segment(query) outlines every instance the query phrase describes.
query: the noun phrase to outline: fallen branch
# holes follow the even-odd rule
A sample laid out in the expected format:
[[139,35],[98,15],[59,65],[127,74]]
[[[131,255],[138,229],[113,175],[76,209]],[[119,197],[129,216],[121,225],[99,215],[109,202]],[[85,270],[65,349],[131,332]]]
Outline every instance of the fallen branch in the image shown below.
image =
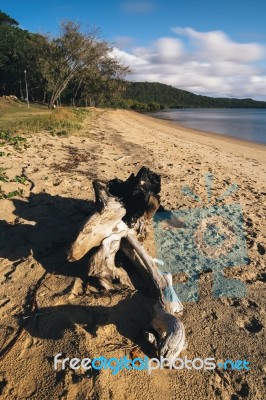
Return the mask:
[[171,358],[177,357],[186,346],[185,332],[184,325],[177,317],[182,315],[183,307],[172,287],[172,277],[170,273],[165,274],[160,271],[154,260],[147,252],[139,240],[144,238],[149,221],[159,206],[160,176],[143,167],[136,176],[132,175],[124,182],[116,179],[106,183],[98,181],[93,182],[95,194],[95,213],[84,222],[75,241],[71,246],[68,257],[70,261],[80,260],[88,251],[94,249],[94,253],[90,258],[88,269],[88,275],[97,278],[99,282],[107,291],[122,286],[133,287],[128,275],[124,269],[115,265],[115,256],[119,249],[130,259],[143,279],[149,291],[153,306],[151,313],[152,317],[146,332],[146,339],[157,347],[160,356]]

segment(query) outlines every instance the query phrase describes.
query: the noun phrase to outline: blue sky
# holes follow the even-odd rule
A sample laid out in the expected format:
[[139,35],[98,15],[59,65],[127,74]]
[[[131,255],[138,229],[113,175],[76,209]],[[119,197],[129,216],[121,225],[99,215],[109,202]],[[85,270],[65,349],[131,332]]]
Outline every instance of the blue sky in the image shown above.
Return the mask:
[[0,9],[18,20],[22,28],[35,32],[58,34],[60,20],[71,19],[80,23],[85,27],[92,24],[100,27],[103,38],[115,45],[114,54],[132,67],[133,73],[128,79],[137,80],[158,81],[198,93],[216,96],[249,97],[266,99],[266,30],[265,26],[266,2],[262,0],[255,0],[247,2],[229,1],[185,0],[139,0],[135,1],[119,0],[112,1],[64,0],[0,0]]

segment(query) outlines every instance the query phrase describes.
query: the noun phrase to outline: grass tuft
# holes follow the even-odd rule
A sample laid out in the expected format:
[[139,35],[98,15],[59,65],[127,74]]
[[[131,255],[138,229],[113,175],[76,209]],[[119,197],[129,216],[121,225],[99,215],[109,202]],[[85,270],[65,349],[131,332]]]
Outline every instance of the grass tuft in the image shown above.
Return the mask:
[[0,130],[7,130],[17,134],[26,133],[34,133],[44,131],[46,131],[54,135],[65,136],[72,134],[81,129],[83,120],[90,113],[89,109],[81,108],[76,109],[64,107],[53,110],[44,109],[43,106],[34,105],[28,108],[14,104],[3,107],[0,101]]

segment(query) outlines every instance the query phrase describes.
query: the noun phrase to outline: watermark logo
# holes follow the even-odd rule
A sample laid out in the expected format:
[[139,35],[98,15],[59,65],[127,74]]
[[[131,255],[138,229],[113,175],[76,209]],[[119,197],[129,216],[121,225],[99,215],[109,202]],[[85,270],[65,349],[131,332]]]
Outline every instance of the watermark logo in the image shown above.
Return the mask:
[[211,357],[202,359],[198,357],[191,360],[188,357],[171,359],[162,357],[158,358],[153,358],[149,359],[146,355],[144,358],[139,357],[131,359],[126,356],[119,358],[115,357],[109,358],[102,356],[93,359],[87,358],[80,359],[78,358],[62,358],[62,353],[58,353],[54,358],[54,371],[59,369],[63,370],[68,369],[77,370],[81,368],[86,371],[91,369],[98,370],[111,370],[113,375],[117,375],[121,370],[140,371],[146,371],[150,374],[156,370],[161,370],[166,367],[170,369],[179,370],[185,369],[190,370],[213,370],[217,368],[225,370],[249,370],[249,362],[246,360],[238,360],[234,361],[230,359],[223,362],[216,363],[216,359]]
[[220,297],[224,296],[233,297],[243,297],[246,292],[245,284],[239,280],[226,278],[223,273],[224,268],[233,267],[249,263],[243,227],[243,215],[240,203],[222,204],[223,200],[237,190],[237,185],[233,184],[222,194],[211,203],[212,195],[213,176],[206,173],[205,184],[208,202],[205,207],[201,198],[187,187],[183,188],[183,192],[197,201],[199,207],[168,212],[156,213],[154,217],[154,227],[157,253],[156,257],[163,261],[163,266],[160,266],[160,270],[165,273],[177,274],[182,273],[187,277],[185,282],[173,284],[173,287],[181,301],[194,302],[199,300],[198,286],[199,273],[205,270],[213,270],[213,297]]

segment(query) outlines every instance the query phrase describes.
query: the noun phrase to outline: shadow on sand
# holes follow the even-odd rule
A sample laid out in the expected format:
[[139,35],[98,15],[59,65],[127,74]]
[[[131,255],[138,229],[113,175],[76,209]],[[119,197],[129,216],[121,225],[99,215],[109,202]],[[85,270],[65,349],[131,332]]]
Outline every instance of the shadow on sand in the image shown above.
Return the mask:
[[[44,194],[31,194],[27,201],[20,199],[12,200],[15,207],[14,213],[17,217],[14,225],[0,220],[0,257],[9,259],[15,265],[17,261],[25,259],[31,254],[36,261],[40,263],[47,272],[62,276],[79,277],[86,283],[88,279],[86,264],[89,254],[79,261],[71,263],[67,261],[67,253],[71,242],[75,239],[81,223],[94,211],[94,204],[88,201]],[[34,337],[57,340],[62,337],[66,329],[75,329],[75,323],[80,325],[94,337],[97,327],[112,324],[116,325],[118,332],[140,346],[146,353],[153,354],[153,349],[145,340],[142,333],[150,318],[149,311],[151,305],[147,296],[147,292],[141,288],[131,296],[127,296],[114,306],[93,306],[63,305],[40,308],[34,311],[25,321],[22,317],[18,324]],[[132,282],[137,285],[139,281],[133,278]]]
[[20,199],[16,199],[12,200],[15,207],[14,213],[17,217],[14,225],[2,220],[0,222],[0,257],[9,259],[12,262],[28,257],[31,254],[37,262],[39,262],[48,273],[55,272],[60,266],[60,274],[73,277],[80,276],[79,270],[84,263],[84,259],[78,262],[71,263],[67,261],[67,254],[70,244],[75,238],[81,223],[93,212],[94,208],[93,203],[88,201],[57,196],[52,196],[45,193],[39,194],[31,194],[27,201]]

